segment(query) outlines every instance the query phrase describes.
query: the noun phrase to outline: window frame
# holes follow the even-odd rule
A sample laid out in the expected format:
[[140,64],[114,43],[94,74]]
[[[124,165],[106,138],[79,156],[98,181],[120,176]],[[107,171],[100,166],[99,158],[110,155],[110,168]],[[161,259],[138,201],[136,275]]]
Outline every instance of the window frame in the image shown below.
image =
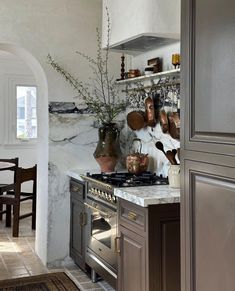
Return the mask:
[[[18,111],[17,109],[22,107],[18,107],[17,104],[17,90],[19,87],[30,88],[35,88],[36,94],[36,103],[37,103],[37,87],[32,85],[26,85],[28,86],[23,85],[19,84],[21,85],[16,85],[15,90],[16,88],[16,94],[15,92],[16,98],[16,139],[23,140],[33,140],[37,139],[37,136],[32,138],[21,138],[17,137],[18,133],[17,131],[18,129],[18,121],[20,118],[18,118]],[[37,132],[37,114],[36,112],[36,117],[34,118],[33,117],[31,118],[36,120],[36,130]],[[25,108],[24,109],[26,108],[27,102],[26,104],[26,99],[24,100],[25,106],[21,108]],[[25,119],[26,111],[27,110],[24,110],[24,118],[22,118],[20,119]],[[37,104],[36,105],[36,107],[30,107],[33,109],[37,109]],[[33,110],[32,110],[33,112],[35,111]]]
[[[5,95],[4,102],[5,103],[4,110],[4,138],[3,142],[4,146],[9,146],[32,147],[36,146],[38,138],[24,139],[17,138],[17,97],[16,99],[17,91],[17,86],[35,87],[38,92],[38,88],[34,79],[33,76],[27,75],[14,75],[5,75],[5,80],[4,84],[6,84],[4,92],[4,97]],[[36,97],[36,116],[38,117],[38,100]],[[37,133],[38,131],[38,118],[37,119]]]

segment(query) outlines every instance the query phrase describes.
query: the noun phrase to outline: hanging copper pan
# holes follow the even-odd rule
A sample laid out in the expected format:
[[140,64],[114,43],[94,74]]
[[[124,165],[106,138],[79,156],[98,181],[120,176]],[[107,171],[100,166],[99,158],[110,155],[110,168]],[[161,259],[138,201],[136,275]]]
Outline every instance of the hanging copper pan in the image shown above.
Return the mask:
[[147,125],[146,122],[145,112],[140,110],[136,111],[133,111],[128,113],[127,116],[127,123],[129,127],[133,130],[139,130],[143,128]]
[[165,110],[163,109],[161,109],[159,113],[159,119],[160,123],[163,133],[168,133],[169,131],[169,127],[167,114]]
[[172,138],[176,139],[180,139],[180,121],[179,114],[176,112],[170,112],[169,114],[168,112],[169,128],[169,132]]

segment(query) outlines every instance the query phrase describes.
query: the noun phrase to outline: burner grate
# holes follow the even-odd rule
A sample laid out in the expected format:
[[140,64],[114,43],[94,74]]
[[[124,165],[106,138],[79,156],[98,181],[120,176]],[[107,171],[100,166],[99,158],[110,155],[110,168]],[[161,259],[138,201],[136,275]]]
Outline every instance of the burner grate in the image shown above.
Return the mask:
[[135,175],[128,172],[114,172],[116,173],[111,173],[91,174],[87,173],[87,177],[88,176],[92,178],[103,182],[113,186],[120,187],[144,186],[153,185],[167,185],[168,183],[168,179],[161,176],[158,176],[154,173],[149,172],[145,172],[139,175]]

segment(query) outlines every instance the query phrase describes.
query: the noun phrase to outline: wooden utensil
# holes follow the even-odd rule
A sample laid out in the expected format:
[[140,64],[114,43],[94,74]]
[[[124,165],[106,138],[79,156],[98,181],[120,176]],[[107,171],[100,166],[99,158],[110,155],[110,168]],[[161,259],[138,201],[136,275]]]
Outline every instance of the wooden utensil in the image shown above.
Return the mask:
[[172,165],[177,165],[177,161],[176,161],[174,153],[170,150],[169,149],[166,153],[166,156]]
[[177,150],[176,149],[172,149],[172,153],[173,153],[176,164],[178,164],[177,160],[176,159]]
[[177,153],[179,161],[180,159],[180,148],[177,148]]
[[156,148],[163,152],[164,154],[165,156],[166,154],[164,150],[164,147],[162,143],[162,142],[159,141],[155,143]]

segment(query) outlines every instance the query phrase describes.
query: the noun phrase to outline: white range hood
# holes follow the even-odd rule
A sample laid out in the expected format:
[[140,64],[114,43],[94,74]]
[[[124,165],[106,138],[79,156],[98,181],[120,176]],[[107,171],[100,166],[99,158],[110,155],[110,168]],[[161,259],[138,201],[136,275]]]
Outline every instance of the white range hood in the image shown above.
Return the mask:
[[106,7],[107,7],[110,15],[111,23],[111,27],[110,48],[120,51],[125,51],[135,53],[141,53],[155,48],[159,46],[166,45],[176,41],[180,39],[180,0],[103,0],[103,47],[105,48],[107,44],[107,26]]

